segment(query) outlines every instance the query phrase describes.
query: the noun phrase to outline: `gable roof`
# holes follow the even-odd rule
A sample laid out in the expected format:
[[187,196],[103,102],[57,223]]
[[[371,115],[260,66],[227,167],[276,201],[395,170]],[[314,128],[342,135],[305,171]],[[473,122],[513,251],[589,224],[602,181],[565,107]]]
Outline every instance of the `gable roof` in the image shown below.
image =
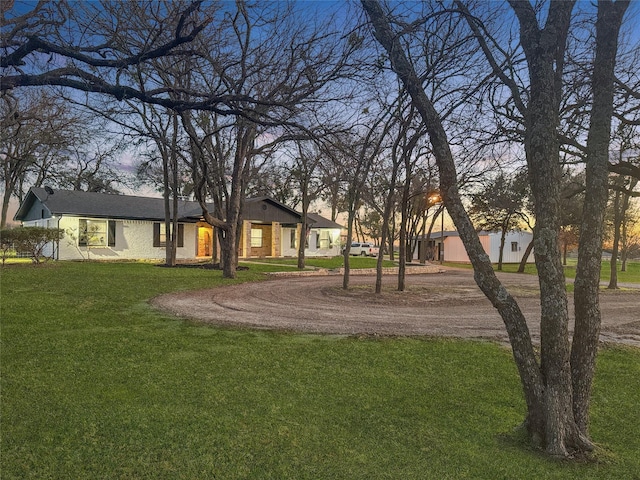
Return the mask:
[[336,223],[318,214],[312,213],[308,213],[307,216],[308,220],[310,220],[312,228],[320,228],[341,229],[345,228],[341,225]]
[[[164,199],[160,198],[65,190],[53,190],[49,188],[32,187],[14,216],[14,220],[23,221],[27,219],[34,206],[47,208],[49,214],[59,216],[66,215],[99,218],[114,218],[164,221]],[[301,213],[269,197],[263,196],[245,200],[243,216],[248,220],[261,221],[277,221],[283,223],[297,223],[301,221]],[[202,211],[198,202],[190,201],[178,201],[178,217],[180,221],[193,222],[202,218]],[[317,214],[308,213],[308,219],[315,228],[343,228],[343,227]]]
[[277,222],[286,224],[289,223],[297,223],[301,222],[302,216],[299,212],[281,203],[270,197],[264,196],[245,199],[243,210],[243,218],[250,221]]
[[[56,190],[32,187],[13,218],[20,221],[25,219],[33,206],[37,201],[47,208],[52,215],[88,216],[98,218],[117,218],[147,220],[164,220],[164,200],[159,198],[64,190]],[[199,219],[202,214],[201,208],[197,202],[185,201],[178,201],[178,219],[183,220],[189,219],[193,221]]]
[[[430,240],[436,239],[454,237],[459,237],[459,233],[457,230],[445,231],[443,232],[439,230],[437,231],[432,231],[429,236]],[[412,238],[416,239],[423,239],[428,236],[420,234],[412,237]],[[487,232],[482,231],[478,232],[479,236],[487,235]]]

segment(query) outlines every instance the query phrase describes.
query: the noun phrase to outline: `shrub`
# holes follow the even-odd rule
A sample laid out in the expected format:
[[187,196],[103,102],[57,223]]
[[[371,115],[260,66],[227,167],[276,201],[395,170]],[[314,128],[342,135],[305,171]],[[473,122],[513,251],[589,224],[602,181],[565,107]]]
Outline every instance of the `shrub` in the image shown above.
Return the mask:
[[44,257],[44,250],[47,245],[53,242],[57,242],[63,238],[65,232],[61,229],[52,229],[41,227],[23,227],[19,228],[2,230],[0,234],[0,238],[3,265],[11,250],[28,254],[34,263],[40,263]]
[[17,237],[18,237],[16,229],[2,229],[0,232],[0,255],[2,259],[2,264],[4,265],[7,258],[13,254],[15,254],[15,245]]

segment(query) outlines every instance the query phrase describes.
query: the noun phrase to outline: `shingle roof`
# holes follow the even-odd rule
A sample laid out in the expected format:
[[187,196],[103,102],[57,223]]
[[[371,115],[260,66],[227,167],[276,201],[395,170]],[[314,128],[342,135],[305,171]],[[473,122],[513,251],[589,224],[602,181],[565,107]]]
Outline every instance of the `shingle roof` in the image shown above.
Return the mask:
[[[100,218],[119,218],[149,220],[164,220],[164,200],[160,198],[134,196],[63,190],[54,190],[50,194],[45,188],[30,188],[28,196],[20,207],[15,216],[15,220],[21,220],[26,215],[36,199],[43,203],[54,215],[79,215]],[[184,201],[179,201],[178,206],[179,219],[189,218],[198,219],[203,214],[198,202]]]
[[343,229],[344,227],[326,218],[314,213],[308,213],[307,215],[308,219],[312,221],[312,228],[324,228],[339,229]]
[[[39,201],[54,215],[67,215],[84,216],[98,218],[116,218],[142,220],[164,220],[164,199],[160,198],[65,190],[52,190],[48,188],[40,188],[32,187],[13,218],[18,221],[25,219],[35,202]],[[300,213],[281,203],[269,197],[258,197],[244,200],[249,218],[253,209],[261,202],[270,203],[278,209],[288,213],[294,221],[301,217]],[[178,201],[178,220],[183,221],[198,221],[202,215],[202,210],[198,202],[190,201]],[[309,213],[308,217],[315,228],[344,228],[338,224],[316,214]]]

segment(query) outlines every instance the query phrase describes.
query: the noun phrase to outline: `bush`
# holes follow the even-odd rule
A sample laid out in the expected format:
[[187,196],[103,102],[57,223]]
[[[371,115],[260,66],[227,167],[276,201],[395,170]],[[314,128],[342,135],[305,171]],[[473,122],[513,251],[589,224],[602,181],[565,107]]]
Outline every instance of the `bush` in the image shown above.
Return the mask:
[[0,230],[0,245],[3,265],[11,252],[17,252],[26,253],[36,263],[40,263],[44,257],[44,250],[47,245],[53,242],[57,242],[63,238],[65,232],[61,229],[50,229],[42,227],[22,227],[20,228]]
[[4,265],[7,258],[15,254],[15,245],[17,237],[17,229],[2,229],[0,232],[0,254],[2,258],[2,264]]

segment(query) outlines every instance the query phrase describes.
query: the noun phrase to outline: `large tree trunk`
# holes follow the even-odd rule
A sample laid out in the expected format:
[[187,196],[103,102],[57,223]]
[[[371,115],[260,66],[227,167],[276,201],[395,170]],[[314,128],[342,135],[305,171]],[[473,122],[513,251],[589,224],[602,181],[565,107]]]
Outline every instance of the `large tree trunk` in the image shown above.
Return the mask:
[[457,190],[455,166],[440,119],[424,91],[420,81],[405,55],[378,2],[361,0],[372,21],[376,37],[388,53],[394,70],[403,82],[425,122],[440,172],[441,190],[446,207],[454,221],[474,267],[476,282],[502,316],[512,345],[515,361],[519,370],[528,410],[526,423],[531,439],[540,444],[552,455],[567,456],[570,452],[591,450],[592,445],[578,426],[574,417],[569,348],[567,299],[559,243],[559,151],[556,132],[566,38],[574,2],[551,2],[545,29],[539,29],[536,14],[531,4],[514,0],[509,1],[520,22],[521,40],[527,57],[530,79],[530,105],[525,110],[526,138],[525,146],[537,220],[534,236],[535,254],[541,293],[541,365],[537,364],[527,326],[517,304],[497,279],[462,204]]
[[0,221],[0,228],[4,228],[6,227],[8,211],[12,190],[8,183],[9,182],[5,182],[2,207]]
[[[182,123],[190,139],[191,152],[194,164],[192,170],[195,196],[201,207],[205,221],[214,227],[219,228],[220,258],[224,278],[235,278],[238,261],[238,247],[241,236],[238,232],[242,226],[242,207],[244,199],[246,183],[250,173],[251,160],[254,150],[255,141],[257,133],[256,125],[245,119],[239,119],[235,125],[236,145],[233,162],[228,197],[223,194],[223,186],[213,174],[208,155],[205,151],[205,144],[212,141],[211,136],[207,136],[204,140],[200,139],[189,110],[181,112]],[[206,200],[209,196],[213,197],[215,214],[210,213]]]
[[220,240],[221,248],[220,247],[221,266],[224,278],[236,278],[238,256],[237,255],[237,233],[235,229],[230,229],[225,232]]
[[575,326],[571,355],[573,399],[573,412],[577,426],[586,436],[589,432],[589,409],[601,319],[599,300],[599,287],[602,249],[604,214],[608,197],[608,155],[612,113],[614,70],[620,24],[630,2],[619,0],[614,4],[607,0],[600,0],[598,4],[598,15],[596,25],[596,51],[592,81],[593,101],[587,145],[586,182],[585,198],[574,290]]
[[[174,226],[174,215],[172,215],[171,190],[169,183],[169,165],[168,152],[163,148],[161,152],[162,156],[163,170],[163,190],[164,210],[165,220],[164,218],[165,234],[165,265],[172,267],[176,265],[176,256],[174,248],[176,233]],[[173,211],[176,212],[175,208]]]
[[178,186],[177,161],[177,117],[174,113],[173,120],[173,135],[170,149],[161,139],[155,139],[162,156],[163,180],[163,190],[165,221],[165,264],[172,267],[176,265],[178,231],[178,218],[177,220],[178,206],[177,192]]
[[527,425],[534,432],[540,432],[545,420],[542,411],[544,389],[541,372],[537,362],[529,331],[524,317],[517,303],[497,278],[490,261],[468,216],[458,191],[456,170],[454,161],[442,123],[431,102],[426,95],[419,79],[400,46],[397,36],[390,26],[378,2],[373,0],[362,0],[363,7],[367,12],[373,24],[376,38],[389,54],[393,69],[404,84],[423,120],[428,132],[440,173],[440,191],[446,207],[457,228],[474,268],[474,277],[478,285],[502,317],[510,340],[516,365],[519,371],[528,411]]
[[178,161],[178,155],[177,151],[178,145],[178,119],[177,115],[173,115],[173,128],[172,147],[170,153],[171,181],[172,199],[173,221],[173,228],[171,238],[171,250],[169,253],[173,266],[176,262],[178,242],[178,194],[179,188]]
[[581,434],[573,414],[573,404],[566,288],[559,241],[560,225],[560,194],[559,190],[561,175],[559,156],[559,145],[556,133],[559,120],[559,105],[562,92],[562,78],[566,40],[574,2],[570,1],[550,4],[546,26],[540,30],[532,4],[515,0],[509,1],[520,23],[520,38],[527,60],[530,84],[529,103],[525,113],[525,150],[529,171],[529,179],[535,207],[536,223],[534,234],[535,259],[539,279],[541,303],[541,368],[544,381],[542,411],[535,417],[542,417],[544,424],[536,426],[533,432],[542,436],[545,449],[550,454],[556,456],[568,456],[570,452],[590,450],[592,446],[589,440]]
[[[525,136],[525,148],[529,169],[529,174],[535,206],[536,222],[534,237],[535,261],[539,277],[541,313],[540,325],[541,335],[541,365],[544,382],[544,399],[541,411],[534,417],[543,417],[544,425],[535,426],[535,434],[543,437],[546,450],[552,455],[567,456],[567,443],[578,444],[572,437],[575,431],[571,407],[571,383],[569,359],[568,313],[565,280],[559,241],[559,210],[560,204],[559,187],[560,177],[559,150],[555,132],[558,121],[557,111],[545,98],[555,102],[554,78],[551,59],[541,62],[530,59],[531,80],[531,99],[525,121],[527,132]],[[537,78],[536,74],[545,69],[548,73]]]

